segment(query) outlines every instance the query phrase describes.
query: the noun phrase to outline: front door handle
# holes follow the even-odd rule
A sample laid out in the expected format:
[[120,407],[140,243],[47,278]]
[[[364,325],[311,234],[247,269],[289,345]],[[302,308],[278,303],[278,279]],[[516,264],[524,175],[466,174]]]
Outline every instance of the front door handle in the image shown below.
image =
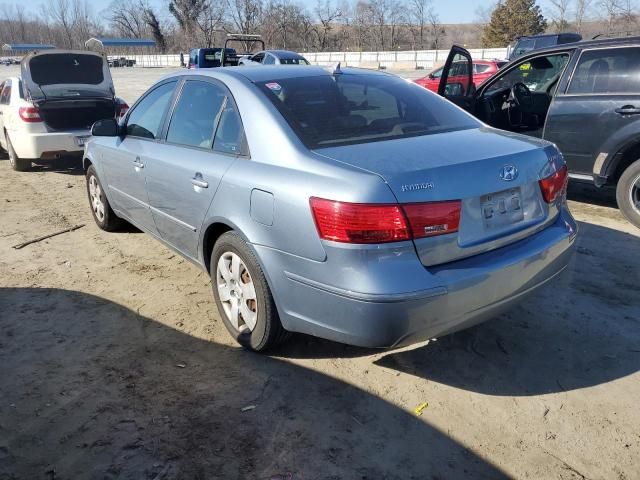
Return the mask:
[[631,115],[640,114],[640,108],[636,108],[635,106],[631,105],[626,105],[624,106],[616,109],[615,112],[621,115]]
[[191,180],[191,183],[195,186],[202,188],[208,188],[208,182],[204,181],[203,178],[202,174],[198,172],[194,176]]
[[140,157],[136,157],[135,161],[133,163],[134,167],[139,168],[144,168],[144,162],[143,164],[140,160]]

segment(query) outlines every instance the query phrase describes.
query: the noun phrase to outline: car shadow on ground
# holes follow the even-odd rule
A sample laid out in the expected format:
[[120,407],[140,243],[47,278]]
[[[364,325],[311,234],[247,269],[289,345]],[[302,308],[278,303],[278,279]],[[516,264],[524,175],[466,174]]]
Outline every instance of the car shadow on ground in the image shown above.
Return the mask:
[[36,172],[53,172],[71,175],[85,175],[82,166],[82,158],[79,156],[64,156],[60,158],[44,161],[38,160],[33,162],[31,171]]
[[609,186],[605,187],[599,188],[592,184],[584,182],[574,181],[570,181],[567,192],[567,198],[570,200],[600,206],[618,209],[615,188]]
[[[509,313],[479,326],[443,338],[420,349],[389,354],[376,361],[378,365],[467,390],[492,395],[522,396],[544,394],[596,386],[640,371],[640,237],[591,224],[579,222],[580,231],[576,256],[566,271]],[[564,299],[563,307],[558,310],[558,295]]]
[[350,478],[368,479],[507,478],[504,473],[446,435],[415,416],[371,394],[329,376],[280,360],[189,336],[107,300],[77,291],[42,288],[3,288],[0,297],[0,478],[190,478],[321,479]]

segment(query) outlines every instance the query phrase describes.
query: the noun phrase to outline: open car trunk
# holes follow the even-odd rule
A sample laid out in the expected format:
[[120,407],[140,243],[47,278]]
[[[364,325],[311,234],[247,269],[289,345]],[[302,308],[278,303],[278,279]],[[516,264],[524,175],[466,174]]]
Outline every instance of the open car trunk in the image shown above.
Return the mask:
[[55,100],[41,102],[39,109],[40,116],[48,127],[53,130],[84,129],[89,129],[96,121],[104,119],[113,118],[116,116],[116,105],[114,100],[110,99],[85,99],[81,100],[67,100],[53,101]]
[[27,55],[21,63],[21,73],[27,99],[37,107],[45,123],[53,130],[90,128],[95,121],[116,116],[115,92],[106,57],[96,53],[87,51],[49,50]]

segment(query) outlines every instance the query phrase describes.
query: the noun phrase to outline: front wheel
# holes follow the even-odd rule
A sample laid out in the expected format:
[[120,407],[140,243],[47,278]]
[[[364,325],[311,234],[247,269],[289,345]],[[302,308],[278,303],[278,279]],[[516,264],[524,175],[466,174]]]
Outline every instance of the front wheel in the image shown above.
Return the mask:
[[626,169],[620,178],[617,185],[616,192],[617,202],[620,209],[623,214],[631,223],[640,229],[640,160],[637,160]]
[[117,231],[122,225],[123,221],[115,215],[109,204],[93,164],[88,169],[86,175],[88,196],[94,220],[100,229],[107,231]]
[[212,254],[210,269],[213,286],[213,293],[219,313],[229,333],[245,348],[255,351],[265,351],[283,341],[287,335],[280,322],[275,303],[264,274],[254,254],[236,232],[226,232],[215,243]]

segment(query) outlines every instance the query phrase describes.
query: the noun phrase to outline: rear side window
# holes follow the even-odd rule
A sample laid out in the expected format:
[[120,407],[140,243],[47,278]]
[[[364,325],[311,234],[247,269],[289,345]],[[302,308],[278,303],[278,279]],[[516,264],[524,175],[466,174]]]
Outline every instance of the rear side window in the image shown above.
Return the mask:
[[567,91],[570,94],[632,93],[640,94],[640,48],[634,47],[625,48],[605,49],[586,51],[582,53]]
[[177,82],[169,82],[159,86],[146,95],[138,104],[133,107],[127,121],[127,135],[145,138],[154,139],[158,137],[162,126],[162,122]]
[[64,53],[66,54],[47,54],[33,57],[29,62],[29,68],[32,80],[39,85],[68,84],[87,84],[98,85],[104,81],[103,66],[104,61],[102,57],[94,55]]
[[369,142],[480,127],[480,123],[447,101],[423,88],[411,84],[395,76],[372,74],[343,74],[280,79],[258,84],[269,100],[273,103],[306,146],[313,149],[338,145]]
[[199,81],[187,81],[184,86],[179,100],[173,113],[167,135],[167,142],[196,147],[210,148],[212,144],[215,124],[226,96],[223,89],[211,83]]
[[244,131],[239,113],[235,104],[232,98],[227,96],[216,132],[213,147],[214,151],[235,155],[242,155],[246,154]]
[[474,64],[474,73],[483,73],[489,70],[490,69],[490,65],[482,64]]
[[279,62],[283,65],[309,65],[309,62],[304,58],[301,57],[297,58],[281,58]]
[[271,65],[275,64],[275,58],[271,55],[267,54],[264,59],[263,64],[266,65]]

